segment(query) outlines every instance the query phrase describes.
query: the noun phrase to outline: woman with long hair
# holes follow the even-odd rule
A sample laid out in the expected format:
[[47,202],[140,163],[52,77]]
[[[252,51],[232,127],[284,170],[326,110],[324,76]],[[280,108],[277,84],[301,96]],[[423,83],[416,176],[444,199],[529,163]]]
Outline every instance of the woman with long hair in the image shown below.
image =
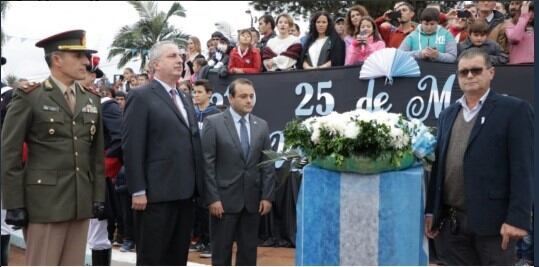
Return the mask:
[[187,53],[183,68],[182,77],[185,81],[186,78],[188,81],[194,72],[193,67],[193,63],[195,59],[200,58],[204,58],[204,57],[201,53],[201,45],[200,41],[197,37],[193,36],[192,36],[188,38],[187,47]]
[[364,6],[360,5],[353,5],[348,11],[346,15],[345,22],[345,26],[347,35],[345,38],[345,42],[347,46],[354,39],[360,31],[360,21],[362,17],[369,16],[369,14],[367,10]]
[[345,47],[344,42],[335,31],[332,19],[328,12],[322,11],[316,13],[311,17],[309,31],[305,45],[297,65],[299,69],[325,68],[333,66],[341,66],[344,64],[345,52]]
[[385,48],[385,43],[382,39],[379,32],[375,22],[371,17],[367,16],[360,19],[360,31],[348,46],[346,50],[347,52],[346,56],[345,65],[353,65],[364,62],[366,58],[374,52],[381,49]]

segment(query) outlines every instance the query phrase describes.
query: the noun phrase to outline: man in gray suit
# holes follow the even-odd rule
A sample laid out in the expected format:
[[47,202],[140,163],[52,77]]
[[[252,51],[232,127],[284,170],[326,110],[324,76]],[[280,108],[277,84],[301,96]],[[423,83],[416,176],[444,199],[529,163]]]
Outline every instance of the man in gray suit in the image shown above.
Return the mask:
[[172,41],[164,41],[155,44],[149,52],[150,64],[155,71],[154,78],[150,83],[129,92],[122,125],[122,145],[126,177],[129,191],[132,195],[132,208],[136,211],[135,218],[137,265],[186,265],[193,218],[193,198],[201,189],[201,183],[197,182],[198,178],[203,179],[202,157],[198,127],[194,115],[194,109],[189,97],[180,92],[175,85],[182,72],[182,60],[178,46]]
[[255,91],[252,82],[246,79],[240,78],[232,82],[229,87],[229,100],[231,107],[225,112],[207,117],[203,129],[202,145],[205,164],[205,172],[206,196],[208,201],[211,217],[212,265],[231,265],[232,247],[235,238],[237,243],[236,265],[256,265],[258,234],[260,216],[268,213],[271,209],[274,191],[275,175],[273,166],[257,167],[257,164],[266,159],[262,151],[270,149],[269,130],[267,122],[251,114],[254,104]]

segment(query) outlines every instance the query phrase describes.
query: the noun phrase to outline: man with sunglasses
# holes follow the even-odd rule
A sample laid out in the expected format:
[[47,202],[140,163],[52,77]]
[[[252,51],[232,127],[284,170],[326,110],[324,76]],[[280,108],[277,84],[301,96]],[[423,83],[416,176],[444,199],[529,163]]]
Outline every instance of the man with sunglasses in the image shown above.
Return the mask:
[[458,61],[458,80],[463,96],[441,113],[438,122],[436,157],[428,187],[425,223],[425,234],[434,240],[440,259],[449,265],[514,265],[515,242],[526,235],[531,225],[532,195],[531,182],[533,175],[533,111],[528,103],[517,98],[497,94],[491,86],[495,71],[486,53],[477,47],[462,52]]

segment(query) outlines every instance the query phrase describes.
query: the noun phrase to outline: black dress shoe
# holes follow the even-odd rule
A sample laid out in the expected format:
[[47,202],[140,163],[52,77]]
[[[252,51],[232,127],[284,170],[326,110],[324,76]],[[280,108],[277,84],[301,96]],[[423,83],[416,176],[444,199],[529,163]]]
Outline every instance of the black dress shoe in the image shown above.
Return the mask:
[[259,243],[259,247],[271,247],[275,246],[275,242],[274,238],[271,237],[269,238],[260,244]]

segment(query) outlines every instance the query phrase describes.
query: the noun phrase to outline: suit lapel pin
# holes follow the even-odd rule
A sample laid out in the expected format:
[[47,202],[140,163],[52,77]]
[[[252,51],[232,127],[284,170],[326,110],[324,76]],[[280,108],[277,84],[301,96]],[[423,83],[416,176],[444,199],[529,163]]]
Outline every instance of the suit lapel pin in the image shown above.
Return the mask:
[[485,119],[484,115],[482,118],[481,116],[481,125],[484,124],[485,120]]

